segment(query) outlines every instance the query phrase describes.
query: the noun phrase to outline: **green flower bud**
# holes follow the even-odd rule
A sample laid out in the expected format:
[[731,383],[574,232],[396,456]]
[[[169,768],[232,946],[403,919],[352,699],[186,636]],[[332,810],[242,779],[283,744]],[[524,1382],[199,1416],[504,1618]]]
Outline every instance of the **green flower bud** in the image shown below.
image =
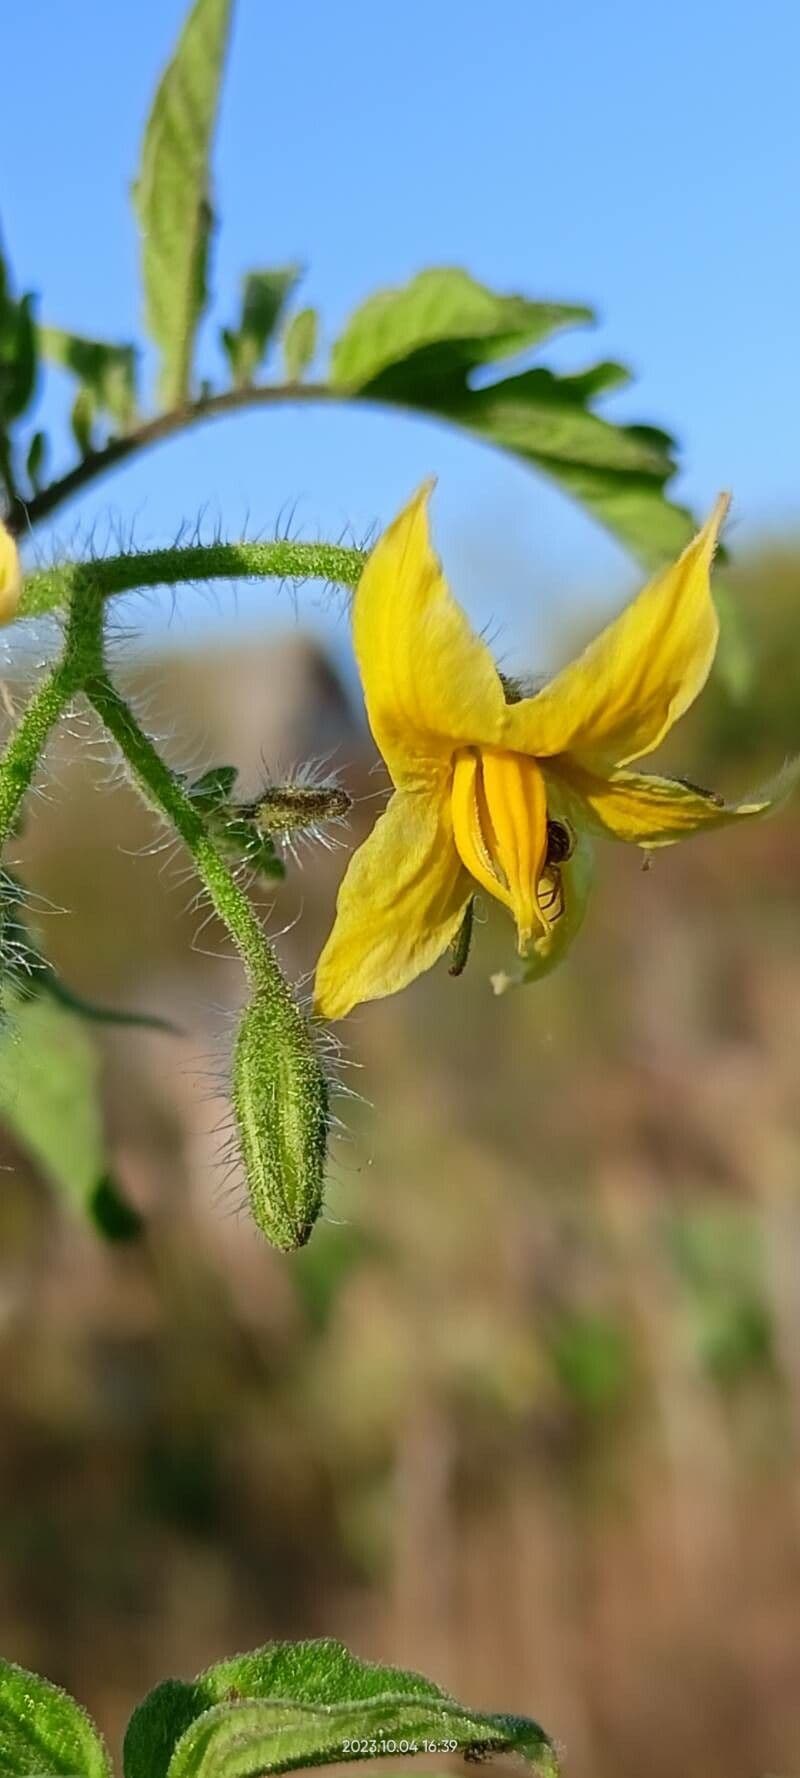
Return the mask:
[[317,829],[327,822],[340,820],[347,815],[352,805],[352,799],[342,787],[335,783],[306,783],[298,781],[266,786],[257,803],[251,806],[252,817],[263,833],[273,835]]
[[310,1027],[295,1003],[272,997],[261,989],[243,1013],[236,1043],[233,1076],[233,1098],[252,1214],[259,1229],[272,1244],[284,1251],[297,1250],[307,1242],[322,1205],[329,1115],[327,1083],[314,1048]]

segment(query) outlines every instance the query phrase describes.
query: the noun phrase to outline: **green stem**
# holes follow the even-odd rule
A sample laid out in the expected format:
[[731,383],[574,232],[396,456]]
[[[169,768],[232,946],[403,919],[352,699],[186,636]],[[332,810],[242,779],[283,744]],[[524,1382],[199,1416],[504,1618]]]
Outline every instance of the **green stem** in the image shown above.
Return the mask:
[[205,395],[142,421],[124,434],[111,438],[100,449],[91,451],[65,474],[26,500],[14,490],[5,522],[14,535],[21,536],[41,522],[68,499],[79,493],[98,478],[147,447],[177,436],[197,424],[256,407],[350,401],[350,393],[321,385],[291,383],[283,385],[262,385],[224,390],[215,395]]
[[41,756],[52,730],[64,712],[76,690],[74,676],[63,659],[46,677],[29,702],[7,743],[0,762],[0,848],[4,845],[13,831],[22,801],[32,783]]
[[289,993],[274,953],[263,932],[247,896],[241,891],[208,835],[202,815],[162,759],[148,736],[141,730],[131,710],[104,672],[87,679],[82,689],[123,754],[145,799],[169,821],[188,849],[211,902],[236,947],[253,988],[263,990],[268,997],[286,1000]]
[[11,735],[0,760],[0,850],[13,830],[24,797],[32,784],[39,761],[53,729],[79,690],[86,673],[98,668],[102,659],[102,602],[94,591],[86,589],[71,604],[63,656],[34,693]]
[[18,617],[33,616],[70,603],[75,597],[93,594],[103,599],[147,587],[224,579],[317,579],[353,588],[357,583],[366,559],[366,552],[342,546],[277,540],[269,543],[216,543],[119,555],[83,563],[69,563],[25,576]]

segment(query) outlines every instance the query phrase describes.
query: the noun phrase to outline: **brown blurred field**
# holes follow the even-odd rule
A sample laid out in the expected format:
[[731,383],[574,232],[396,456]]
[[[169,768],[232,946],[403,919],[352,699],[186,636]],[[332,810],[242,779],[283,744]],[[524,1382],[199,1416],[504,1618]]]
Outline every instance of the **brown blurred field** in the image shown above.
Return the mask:
[[[357,1653],[419,1666],[476,1705],[530,1711],[562,1742],[571,1778],[741,1778],[800,1769],[800,1009],[800,813],[663,854],[645,876],[634,853],[602,848],[599,890],[584,934],[565,968],[540,987],[495,1001],[486,978],[505,958],[511,932],[492,916],[460,982],[440,970],[397,1000],[362,1010],[344,1029],[343,1097],[325,1223],[295,1261],[268,1252],[247,1221],[241,1182],[224,1171],[226,1057],[242,985],[214,927],[201,925],[182,860],[156,849],[152,820],[79,731],[53,749],[46,794],[36,800],[20,849],[29,886],[70,913],[41,916],[47,946],[71,983],[104,999],[177,1017],[186,1036],[101,1032],[110,1140],[117,1172],[148,1220],[144,1242],[107,1249],[66,1215],[6,1141],[0,1211],[0,1639],[14,1658],[67,1685],[117,1738],[130,1706],[153,1682],[278,1635],[341,1634]],[[175,760],[240,765],[246,793],[267,761],[336,749],[358,802],[348,844],[373,820],[381,778],[335,674],[299,632],[281,642],[152,659],[131,674],[154,731],[172,730]],[[799,555],[765,553],[734,582],[755,641],[755,684],[737,705],[717,681],[670,751],[670,764],[722,789],[749,789],[800,745]],[[330,920],[342,851],[277,885],[270,929],[287,927],[281,951],[294,978],[308,971]]]

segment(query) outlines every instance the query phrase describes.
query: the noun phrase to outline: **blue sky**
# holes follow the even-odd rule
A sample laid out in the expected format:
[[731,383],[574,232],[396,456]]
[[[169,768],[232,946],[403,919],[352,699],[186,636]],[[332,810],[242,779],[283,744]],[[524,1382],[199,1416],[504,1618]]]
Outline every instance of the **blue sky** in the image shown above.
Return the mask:
[[[700,511],[723,485],[735,490],[734,544],[797,523],[799,482],[797,445],[800,243],[798,227],[800,11],[794,0],[762,0],[757,8],[694,0],[644,8],[639,0],[575,0],[568,6],[529,0],[404,0],[404,5],[318,0],[304,6],[239,0],[216,155],[216,198],[222,220],[213,269],[216,321],[233,318],[242,270],[300,259],[308,266],[304,300],[320,304],[328,343],[355,302],[431,263],[460,263],[495,288],[596,304],[602,320],[596,332],[563,335],[546,356],[564,368],[601,356],[622,357],[638,379],[607,411],[668,426],[681,440],[683,469],[674,491]],[[134,520],[141,543],[159,540],[202,508],[229,531],[269,530],[291,509],[301,533],[330,535],[383,522],[425,474],[438,471],[437,534],[454,580],[475,616],[492,617],[515,654],[543,647],[550,617],[589,590],[616,603],[637,572],[600,530],[529,470],[420,420],[308,410],[251,416],[207,428],[124,471],[59,517],[58,534]],[[128,194],[153,83],[179,29],[185,0],[27,0],[4,35],[18,79],[4,82],[3,233],[19,285],[42,291],[42,315],[67,327],[125,340],[140,332],[136,239]],[[259,588],[239,601],[245,618],[256,618],[271,597]],[[206,362],[215,369],[214,326],[205,335]]]

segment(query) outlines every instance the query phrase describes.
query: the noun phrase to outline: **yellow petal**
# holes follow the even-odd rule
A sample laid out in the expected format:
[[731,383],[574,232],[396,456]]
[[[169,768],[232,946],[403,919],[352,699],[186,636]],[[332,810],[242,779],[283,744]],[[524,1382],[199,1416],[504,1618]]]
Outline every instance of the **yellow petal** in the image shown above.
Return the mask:
[[563,961],[583,923],[594,879],[594,857],[591,842],[585,831],[579,831],[572,855],[558,866],[561,894],[561,915],[536,937],[525,958],[523,967],[514,974],[499,972],[491,977],[494,993],[501,994],[511,987],[540,980]]
[[336,920],[316,969],[315,1008],[325,1019],[343,1018],[357,1003],[395,993],[436,962],[456,934],[474,887],[459,860],[453,840],[449,799],[424,792],[397,792],[368,838],[354,854],[338,893]]
[[452,786],[452,806],[455,842],[462,862],[474,878],[513,913],[517,926],[520,954],[525,954],[533,935],[547,929],[547,919],[539,904],[538,892],[547,846],[547,805],[544,779],[534,759],[493,749],[464,749],[456,757]]
[[17,613],[22,585],[22,577],[20,561],[16,543],[0,520],[0,625],[12,622]]
[[644,846],[666,846],[701,831],[717,828],[744,818],[762,817],[775,809],[790,794],[800,774],[797,766],[788,769],[761,793],[736,804],[726,804],[724,799],[680,780],[620,770],[603,779],[568,761],[558,763],[558,776],[568,786],[596,830],[614,838]]
[[354,642],[371,730],[396,786],[409,789],[431,784],[448,769],[455,746],[465,742],[493,742],[501,736],[506,702],[490,650],[477,636],[449,590],[430,542],[427,505],[432,484],[427,482],[382,535],[367,562],[353,600]]
[[719,531],[729,504],[727,496],[720,497],[709,520],[674,565],[656,577],[601,635],[537,695],[512,706],[508,713],[508,745],[542,758],[568,752],[594,770],[627,763],[653,750],[701,691],[712,664],[718,637],[718,622],[710,591],[710,571]]

